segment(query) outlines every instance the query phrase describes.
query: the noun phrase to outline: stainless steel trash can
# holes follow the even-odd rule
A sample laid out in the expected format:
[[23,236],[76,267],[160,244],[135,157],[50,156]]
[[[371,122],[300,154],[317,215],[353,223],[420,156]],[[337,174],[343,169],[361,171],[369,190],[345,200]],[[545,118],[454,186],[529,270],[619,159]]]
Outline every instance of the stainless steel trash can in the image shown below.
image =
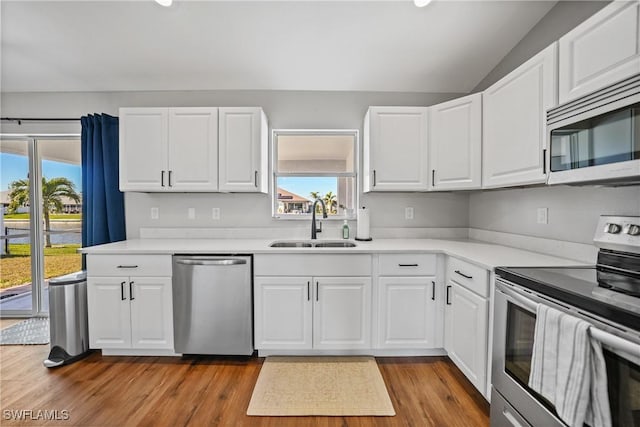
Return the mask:
[[87,355],[89,350],[87,307],[87,292],[86,271],[81,271],[49,280],[50,345],[51,349],[48,358],[42,363],[49,368],[71,363]]

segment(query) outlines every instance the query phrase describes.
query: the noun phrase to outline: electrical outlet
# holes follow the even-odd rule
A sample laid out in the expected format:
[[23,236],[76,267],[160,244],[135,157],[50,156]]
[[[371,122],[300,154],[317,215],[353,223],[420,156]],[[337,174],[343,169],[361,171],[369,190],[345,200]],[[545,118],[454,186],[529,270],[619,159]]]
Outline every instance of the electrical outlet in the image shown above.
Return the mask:
[[414,208],[412,207],[406,207],[405,210],[405,219],[408,220],[413,220],[414,218]]
[[540,224],[548,224],[548,208],[537,208],[537,223]]
[[193,220],[195,219],[195,208],[190,207],[189,209],[188,207],[188,219]]
[[220,220],[220,208],[212,208],[212,219],[215,220]]
[[155,207],[152,207],[151,210],[151,219],[155,220],[159,219],[159,208]]

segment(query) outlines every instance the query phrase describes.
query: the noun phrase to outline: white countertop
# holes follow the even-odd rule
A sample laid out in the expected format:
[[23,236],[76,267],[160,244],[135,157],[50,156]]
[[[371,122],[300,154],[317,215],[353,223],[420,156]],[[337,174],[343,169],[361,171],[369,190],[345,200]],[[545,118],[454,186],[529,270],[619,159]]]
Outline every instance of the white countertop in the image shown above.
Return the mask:
[[368,242],[354,242],[358,245],[353,248],[272,248],[268,245],[274,241],[288,239],[134,239],[108,244],[82,248],[80,252],[90,254],[239,254],[284,254],[288,253],[305,254],[338,253],[342,254],[359,253],[442,253],[459,258],[491,270],[500,266],[566,266],[585,265],[584,262],[478,241],[464,240],[429,239],[378,239]]

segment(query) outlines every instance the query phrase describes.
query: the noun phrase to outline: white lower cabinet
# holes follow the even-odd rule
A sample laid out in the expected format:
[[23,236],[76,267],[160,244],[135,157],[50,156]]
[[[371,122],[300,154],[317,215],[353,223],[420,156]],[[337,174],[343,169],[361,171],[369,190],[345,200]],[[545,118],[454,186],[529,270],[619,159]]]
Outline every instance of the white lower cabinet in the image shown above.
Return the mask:
[[171,278],[163,277],[89,277],[87,285],[90,347],[104,349],[108,348],[123,349],[173,349],[173,326]]
[[[163,353],[172,353],[174,348],[173,331],[173,317],[171,263],[171,256],[127,255],[88,255],[87,260],[87,293],[89,340],[90,348],[99,349],[117,350],[125,353],[129,350],[141,350],[137,354],[143,354],[146,349],[151,355],[156,350],[163,350]],[[164,274],[159,278],[153,274]]]
[[379,305],[379,348],[424,349],[438,347],[437,341],[437,330],[436,277],[382,277],[378,279]]
[[489,351],[488,344],[488,272],[480,268],[450,257],[447,272],[448,279],[445,291],[445,348],[450,358],[477,389],[484,395],[486,394],[487,364]]
[[263,277],[257,276],[254,280],[255,348],[265,350],[343,349],[355,349],[370,348],[370,333],[371,281],[370,277]]

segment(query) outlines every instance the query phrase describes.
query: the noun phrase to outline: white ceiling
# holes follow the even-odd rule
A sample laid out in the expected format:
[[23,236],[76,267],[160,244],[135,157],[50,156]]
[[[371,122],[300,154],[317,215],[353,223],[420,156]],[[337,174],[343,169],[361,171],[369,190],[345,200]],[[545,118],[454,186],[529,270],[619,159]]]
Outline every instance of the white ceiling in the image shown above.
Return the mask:
[[161,7],[151,0],[129,1],[1,1],[1,83],[3,92],[31,91],[217,90],[311,90],[429,92],[470,92],[554,5],[555,1],[436,1],[423,8],[416,8],[411,0],[379,1],[175,1],[171,8]]

